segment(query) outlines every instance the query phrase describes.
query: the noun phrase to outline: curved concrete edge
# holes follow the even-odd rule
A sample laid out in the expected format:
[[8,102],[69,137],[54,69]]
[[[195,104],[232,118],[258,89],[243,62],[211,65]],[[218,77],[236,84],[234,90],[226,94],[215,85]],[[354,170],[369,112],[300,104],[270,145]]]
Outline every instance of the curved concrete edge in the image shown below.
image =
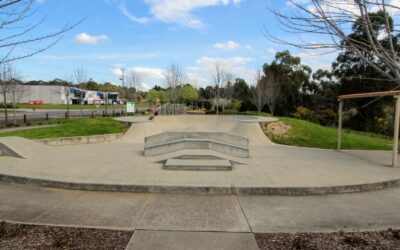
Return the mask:
[[116,140],[120,138],[125,134],[123,133],[119,133],[115,134],[107,134],[101,135],[87,136],[69,137],[55,138],[45,139],[33,140],[35,141],[46,145],[53,146],[77,145],[80,144],[90,144],[106,142],[110,142]]
[[279,121],[279,119],[274,117],[266,117],[254,116],[250,116],[246,119],[241,120],[238,122],[247,123],[268,123],[275,122]]
[[303,187],[217,187],[195,186],[172,186],[150,185],[132,185],[110,184],[82,183],[57,181],[55,180],[48,180],[25,177],[0,174],[0,182],[14,184],[24,184],[50,188],[56,188],[73,190],[92,191],[119,192],[144,193],[157,193],[180,194],[190,194],[233,195],[266,195],[272,196],[276,195],[281,196],[299,196],[318,195],[339,194],[360,192],[375,191],[400,186],[400,179],[396,179],[379,182],[360,184],[337,186]]

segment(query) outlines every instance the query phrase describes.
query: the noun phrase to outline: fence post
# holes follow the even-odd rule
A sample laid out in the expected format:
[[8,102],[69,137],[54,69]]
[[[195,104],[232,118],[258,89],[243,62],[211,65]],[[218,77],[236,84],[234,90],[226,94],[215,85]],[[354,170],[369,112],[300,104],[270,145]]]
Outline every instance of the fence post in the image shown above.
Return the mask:
[[50,120],[49,119],[49,115],[50,114],[46,113],[46,121]]
[[65,119],[68,119],[68,114],[69,113],[65,112]]
[[27,121],[27,117],[26,114],[24,114],[23,118],[25,125]]
[[94,117],[94,111],[92,111],[91,116],[93,119]]
[[113,109],[112,115],[114,118],[115,114],[115,110]]

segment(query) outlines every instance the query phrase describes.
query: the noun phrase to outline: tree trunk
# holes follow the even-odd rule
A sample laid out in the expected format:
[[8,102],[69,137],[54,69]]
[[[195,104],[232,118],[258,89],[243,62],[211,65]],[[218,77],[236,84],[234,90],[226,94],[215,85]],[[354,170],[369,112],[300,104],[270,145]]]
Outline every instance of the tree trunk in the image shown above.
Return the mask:
[[13,93],[13,101],[12,99],[13,103],[13,124],[15,127],[17,123],[16,118],[16,106],[15,93]]
[[7,94],[4,90],[3,96],[4,106],[5,124],[7,128],[8,122],[8,112],[7,105],[7,101],[6,96],[7,98]]

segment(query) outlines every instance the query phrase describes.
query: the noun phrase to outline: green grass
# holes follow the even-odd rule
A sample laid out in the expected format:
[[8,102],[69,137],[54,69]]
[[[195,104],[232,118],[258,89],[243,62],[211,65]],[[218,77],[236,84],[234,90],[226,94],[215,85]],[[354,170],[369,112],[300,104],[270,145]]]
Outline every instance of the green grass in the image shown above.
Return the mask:
[[86,136],[119,133],[123,132],[127,129],[123,124],[111,118],[95,118],[91,119],[89,118],[87,119],[73,119],[63,122],[60,126],[25,130],[9,132],[0,132],[0,137],[12,136],[16,136],[23,137],[29,139],[35,139],[58,138],[63,137]]
[[[280,144],[307,147],[329,149],[337,149],[337,128],[326,127],[306,121],[291,118],[281,117],[280,120],[291,126],[291,128],[286,136],[279,136],[267,134],[270,139],[274,142]],[[381,150],[388,150],[392,149],[392,142],[391,138],[377,134],[352,131],[347,130],[343,132],[342,148],[347,149]]]

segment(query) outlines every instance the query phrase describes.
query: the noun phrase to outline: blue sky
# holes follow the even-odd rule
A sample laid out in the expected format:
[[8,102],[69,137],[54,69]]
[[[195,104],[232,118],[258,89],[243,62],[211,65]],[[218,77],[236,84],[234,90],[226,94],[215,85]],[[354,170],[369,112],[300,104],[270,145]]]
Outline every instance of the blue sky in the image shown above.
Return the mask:
[[[84,67],[90,77],[99,82],[111,81],[118,84],[118,68],[122,67],[140,74],[144,83],[150,86],[163,83],[163,70],[173,63],[179,64],[197,86],[204,86],[209,80],[209,66],[217,60],[222,61],[234,75],[251,81],[254,70],[272,59],[276,51],[290,49],[293,54],[302,56],[303,62],[315,68],[319,67],[328,68],[333,56],[314,57],[293,49],[272,43],[266,39],[263,33],[264,28],[277,35],[284,34],[277,27],[277,22],[272,14],[268,12],[267,7],[282,9],[291,7],[284,0],[131,0],[41,0],[36,3],[38,11],[31,21],[47,16],[45,22],[35,30],[35,34],[41,34],[59,29],[66,24],[87,16],[84,22],[64,35],[63,39],[55,46],[43,53],[16,63],[18,69],[26,80],[38,79],[49,80],[56,78],[68,78],[76,67]],[[19,47],[17,53],[31,48]]]

